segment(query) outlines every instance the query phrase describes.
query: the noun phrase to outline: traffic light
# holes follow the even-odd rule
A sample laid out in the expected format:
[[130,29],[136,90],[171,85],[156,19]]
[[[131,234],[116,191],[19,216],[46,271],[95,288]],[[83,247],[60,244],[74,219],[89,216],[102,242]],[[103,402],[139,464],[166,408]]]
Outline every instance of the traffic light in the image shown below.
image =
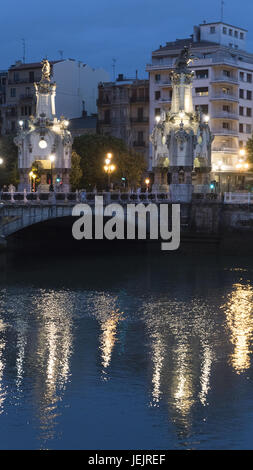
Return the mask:
[[56,183],[59,184],[60,184],[62,180],[60,176],[57,176],[56,179]]
[[214,179],[214,181],[211,181],[210,184],[210,188],[211,192],[215,191],[216,189],[217,183]]

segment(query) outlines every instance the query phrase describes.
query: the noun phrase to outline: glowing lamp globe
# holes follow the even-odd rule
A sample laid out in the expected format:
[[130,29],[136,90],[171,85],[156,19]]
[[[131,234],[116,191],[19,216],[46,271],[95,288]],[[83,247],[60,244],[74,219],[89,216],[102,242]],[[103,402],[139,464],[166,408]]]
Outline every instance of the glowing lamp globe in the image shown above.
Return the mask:
[[42,150],[43,149],[47,148],[47,142],[43,139],[42,138],[39,142],[39,146]]

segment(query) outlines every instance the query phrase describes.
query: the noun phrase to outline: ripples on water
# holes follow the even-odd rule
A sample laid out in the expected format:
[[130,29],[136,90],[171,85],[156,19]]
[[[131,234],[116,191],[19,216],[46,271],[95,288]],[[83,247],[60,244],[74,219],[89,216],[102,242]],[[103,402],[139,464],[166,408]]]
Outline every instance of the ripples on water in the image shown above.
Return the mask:
[[216,258],[167,255],[158,255],[72,257],[64,259],[10,260],[3,266],[0,294],[0,448],[9,448],[166,449],[251,448],[253,396],[252,391],[252,344],[253,328],[252,285],[253,271],[243,259],[237,259],[235,267],[229,258]]

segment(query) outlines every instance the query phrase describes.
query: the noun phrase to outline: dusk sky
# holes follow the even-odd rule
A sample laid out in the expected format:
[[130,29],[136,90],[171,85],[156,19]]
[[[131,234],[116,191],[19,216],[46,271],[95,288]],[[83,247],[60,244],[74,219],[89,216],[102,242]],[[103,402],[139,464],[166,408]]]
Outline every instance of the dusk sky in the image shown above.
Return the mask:
[[[133,77],[137,68],[140,78],[146,76],[145,66],[150,60],[152,50],[157,49],[160,45],[177,38],[188,37],[192,32],[193,25],[198,23],[220,20],[221,12],[221,0],[214,0],[210,2],[195,0],[181,0],[177,2],[170,0],[127,0],[123,2],[119,0],[74,0],[70,1],[62,0],[45,0],[39,3],[32,0],[14,0],[10,3],[6,2],[1,6],[0,53],[0,69],[4,69],[23,57],[22,37],[26,42],[26,62],[39,61],[46,56],[51,60],[60,58],[59,50],[63,50],[63,58],[74,58],[95,67],[104,67],[112,75],[112,59],[116,58],[116,74],[123,73]],[[253,0],[226,0],[224,8],[224,21],[249,30],[247,46],[247,50],[253,53]]]

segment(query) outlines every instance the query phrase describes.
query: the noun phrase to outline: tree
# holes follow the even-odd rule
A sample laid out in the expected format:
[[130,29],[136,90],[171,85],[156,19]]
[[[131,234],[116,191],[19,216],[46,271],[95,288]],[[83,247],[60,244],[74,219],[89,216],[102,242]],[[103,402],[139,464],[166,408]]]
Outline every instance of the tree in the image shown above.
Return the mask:
[[98,188],[105,188],[107,179],[107,176],[104,170],[105,158],[107,153],[110,152],[113,154],[113,163],[116,167],[116,171],[112,174],[111,178],[112,182],[121,181],[121,177],[126,177],[129,185],[134,186],[138,185],[140,182],[142,174],[146,168],[147,165],[144,158],[141,154],[132,152],[126,145],[123,140],[110,136],[96,135],[85,135],[74,138],[73,150],[81,156],[80,164],[83,174],[81,181],[81,186],[87,190],[92,190],[95,185]]
[[75,191],[76,189],[80,189],[80,183],[82,178],[83,172],[80,165],[81,159],[80,155],[76,154],[78,153],[74,151],[72,151],[71,166],[70,179],[70,183],[72,187],[72,190]]
[[12,184],[16,187],[19,181],[18,168],[18,150],[17,146],[13,143],[13,136],[0,136],[0,156],[4,162],[0,169],[0,188],[5,184],[6,185]]
[[246,146],[247,152],[247,159],[249,163],[253,163],[253,135],[252,137],[248,139]]

